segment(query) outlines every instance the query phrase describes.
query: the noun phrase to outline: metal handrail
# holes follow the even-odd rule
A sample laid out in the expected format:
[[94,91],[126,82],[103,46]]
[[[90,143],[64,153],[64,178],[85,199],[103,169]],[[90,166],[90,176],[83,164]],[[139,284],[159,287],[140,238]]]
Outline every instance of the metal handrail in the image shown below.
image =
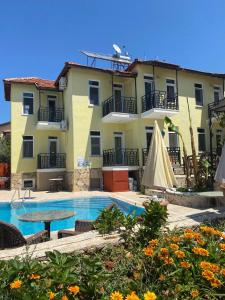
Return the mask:
[[135,97],[131,97],[121,96],[119,100],[114,98],[116,97],[115,96],[111,96],[103,102],[103,117],[112,112],[126,113],[133,114],[137,114],[137,100]]
[[123,148],[119,149],[111,149],[103,150],[103,166],[139,166],[139,151],[138,149],[134,149]]
[[38,111],[38,121],[58,122],[61,122],[64,118],[64,109],[62,108],[57,108],[53,110],[50,109],[46,107],[40,107]]

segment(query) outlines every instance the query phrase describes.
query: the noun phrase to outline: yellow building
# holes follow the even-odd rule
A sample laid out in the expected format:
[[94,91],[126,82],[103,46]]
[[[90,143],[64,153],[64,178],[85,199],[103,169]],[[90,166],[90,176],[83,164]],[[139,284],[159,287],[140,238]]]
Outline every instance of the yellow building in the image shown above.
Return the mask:
[[[177,135],[169,131],[164,124],[164,116],[170,117],[178,127],[184,138],[188,152],[191,155],[187,98],[189,103],[197,153],[209,151],[208,104],[224,98],[224,75],[204,72],[182,68],[178,65],[157,61],[142,61],[136,60],[124,71],[112,70],[86,66],[70,62],[65,63],[64,67],[55,81],[33,78],[8,78],[4,80],[5,94],[6,100],[11,101],[11,133],[12,149],[11,170],[12,188],[19,187],[32,187],[38,190],[47,190],[49,186],[49,179],[63,176],[66,189],[75,191],[93,189],[102,187],[108,190],[124,190],[128,188],[128,177],[134,179],[138,186],[153,130],[154,119],[158,121],[173,164],[178,165],[182,163],[182,144]],[[214,129],[213,145],[214,149],[223,133],[220,129]]]

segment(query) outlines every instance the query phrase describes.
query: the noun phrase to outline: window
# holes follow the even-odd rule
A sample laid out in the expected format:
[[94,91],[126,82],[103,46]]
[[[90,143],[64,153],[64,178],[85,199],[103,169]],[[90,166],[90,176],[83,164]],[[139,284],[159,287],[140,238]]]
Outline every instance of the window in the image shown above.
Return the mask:
[[93,156],[97,156],[101,155],[101,151],[100,138],[100,132],[98,131],[92,131],[90,132],[91,142],[91,155]]
[[217,131],[216,129],[216,144],[217,148],[222,146],[222,130],[218,129]]
[[33,93],[23,93],[23,114],[26,115],[33,114]]
[[23,188],[34,188],[34,179],[24,179],[23,182]]
[[147,149],[151,148],[150,147],[152,136],[154,127],[152,126],[147,126],[145,127],[146,133],[146,141]]
[[203,91],[202,84],[197,84],[193,85],[195,86],[195,93],[196,105],[201,106],[203,106]]
[[23,136],[23,157],[26,158],[33,158],[33,136]]
[[216,86],[214,86],[214,102],[218,103],[220,99],[220,87]]
[[198,135],[198,151],[200,152],[204,152],[206,150],[205,137],[205,129],[199,128],[197,129]]
[[169,146],[170,148],[174,148],[179,147],[179,142],[178,135],[177,133],[172,131],[168,131],[169,139]]
[[175,97],[175,80],[171,79],[166,79],[167,95],[167,100],[170,101],[174,101]]
[[90,79],[89,84],[89,98],[90,104],[95,105],[99,105],[99,82],[97,81],[91,81]]

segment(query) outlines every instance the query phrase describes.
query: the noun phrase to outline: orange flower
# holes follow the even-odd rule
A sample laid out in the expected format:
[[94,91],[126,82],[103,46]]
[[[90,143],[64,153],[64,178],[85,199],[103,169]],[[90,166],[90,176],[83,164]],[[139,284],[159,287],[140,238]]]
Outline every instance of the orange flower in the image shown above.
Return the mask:
[[133,292],[130,293],[132,294],[127,295],[125,299],[126,300],[140,300],[140,298],[135,294],[137,293],[133,291]]
[[74,295],[77,295],[78,294],[80,290],[79,286],[75,286],[77,285],[73,286],[70,286],[66,289]]
[[221,269],[220,273],[224,276],[225,276],[225,269]]
[[146,291],[148,292],[144,293],[144,300],[156,300],[157,298],[156,294],[154,292]]
[[225,244],[224,243],[220,243],[219,246],[222,251],[225,251]]
[[217,287],[216,288],[220,286],[221,286],[222,283],[221,282],[219,279],[214,278],[209,282],[211,282],[211,286],[213,287]]
[[205,256],[209,256],[209,252],[205,249],[203,248],[195,247],[192,249],[193,253],[194,253],[198,255]]
[[209,281],[212,281],[210,280],[214,279],[214,275],[213,272],[209,271],[210,270],[206,270],[202,272],[202,276]]
[[218,236],[222,236],[223,234],[222,232],[218,230],[208,226],[201,226],[200,229],[202,231],[205,233]]
[[39,279],[40,279],[40,275],[36,274],[31,274],[30,277],[31,281],[33,278],[34,280]]
[[69,300],[69,298],[65,295],[63,295],[61,299],[62,300]]
[[49,300],[53,300],[55,297],[55,292],[54,294],[51,290],[49,293]]
[[209,270],[214,273],[219,271],[220,267],[215,264],[204,261],[203,260],[200,264],[200,267],[205,270]]
[[148,256],[152,256],[154,251],[153,248],[152,248],[148,246],[149,247],[145,247],[143,250],[145,255]]
[[123,300],[123,296],[120,292],[117,291],[113,292],[110,296],[110,300]]
[[161,274],[159,278],[160,281],[164,281],[166,279],[165,275]]
[[175,251],[175,255],[179,258],[184,258],[185,257],[185,253],[183,251],[177,250],[179,251]]
[[177,251],[179,248],[180,247],[176,244],[173,243],[168,246],[174,251]]
[[190,233],[186,232],[188,233],[184,233],[183,237],[186,239],[191,239],[195,238],[195,234],[194,233]]
[[186,268],[187,269],[191,267],[191,264],[189,262],[185,261],[181,261],[180,264],[180,265],[182,268]]
[[10,289],[17,289],[21,287],[22,285],[22,281],[18,279],[19,280],[14,280],[14,281],[10,283]]
[[193,298],[195,298],[199,296],[199,291],[197,289],[193,289],[191,292],[192,299]]
[[184,230],[184,233],[194,233],[194,231],[190,228],[188,228]]
[[181,238],[177,236],[173,236],[172,238],[171,236],[171,240],[175,243],[179,242],[180,240],[181,242]]
[[199,245],[204,246],[206,243],[203,239],[199,238],[197,238],[196,241]]
[[173,258],[172,258],[168,256],[164,257],[163,259],[166,265],[174,264],[172,263],[174,262]]
[[156,247],[158,244],[158,240],[156,239],[151,240],[149,242],[149,246],[152,247]]
[[161,248],[160,251],[161,255],[164,256],[168,256],[169,252],[167,248]]

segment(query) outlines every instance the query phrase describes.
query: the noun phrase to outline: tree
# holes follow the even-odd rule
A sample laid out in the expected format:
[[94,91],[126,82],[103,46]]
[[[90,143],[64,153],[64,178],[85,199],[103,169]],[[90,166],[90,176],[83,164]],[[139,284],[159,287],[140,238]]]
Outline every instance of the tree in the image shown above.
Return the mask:
[[10,163],[11,151],[11,143],[9,138],[3,136],[3,137],[0,138],[0,162]]

